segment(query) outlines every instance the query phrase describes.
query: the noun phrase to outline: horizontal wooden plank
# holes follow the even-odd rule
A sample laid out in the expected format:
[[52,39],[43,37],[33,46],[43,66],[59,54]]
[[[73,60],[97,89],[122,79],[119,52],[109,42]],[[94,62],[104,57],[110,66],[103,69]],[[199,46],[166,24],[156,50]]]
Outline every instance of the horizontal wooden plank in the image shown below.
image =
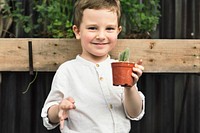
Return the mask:
[[146,72],[169,72],[194,73],[192,72],[199,73],[200,71],[200,40],[172,40],[158,39],[156,40],[119,40],[119,44],[118,45],[113,52],[112,56],[116,57],[116,56],[119,52],[120,51],[126,47],[130,48],[132,54],[130,60],[135,62],[140,59],[143,59]]
[[[193,40],[185,39],[187,40],[179,39],[119,39],[118,43],[115,49],[110,52],[111,57],[117,59],[120,51],[124,50],[126,47],[130,47],[131,52],[130,62],[136,62],[140,59],[143,59],[143,64],[145,68],[144,72],[151,73],[200,73],[200,40]],[[32,38],[24,38],[10,39],[2,38],[0,41],[0,71],[29,71],[29,62],[28,41],[32,42],[33,61],[33,65],[34,71],[55,71],[61,63],[71,59],[75,58],[76,55],[81,53],[81,49],[80,42],[74,39],[62,39]]]
[[28,60],[29,62],[28,55],[28,47],[27,40],[25,39],[0,39],[0,71],[24,71],[28,70],[29,66]]

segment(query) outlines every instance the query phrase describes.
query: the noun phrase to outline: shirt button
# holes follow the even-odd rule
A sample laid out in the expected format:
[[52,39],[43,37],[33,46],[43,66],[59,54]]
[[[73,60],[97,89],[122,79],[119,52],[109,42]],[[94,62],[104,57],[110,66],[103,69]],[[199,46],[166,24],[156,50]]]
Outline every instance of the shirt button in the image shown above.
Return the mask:
[[102,81],[103,79],[103,77],[98,78]]
[[99,64],[96,64],[96,67],[99,67]]
[[109,104],[111,110],[112,108],[113,110],[113,105],[111,104]]

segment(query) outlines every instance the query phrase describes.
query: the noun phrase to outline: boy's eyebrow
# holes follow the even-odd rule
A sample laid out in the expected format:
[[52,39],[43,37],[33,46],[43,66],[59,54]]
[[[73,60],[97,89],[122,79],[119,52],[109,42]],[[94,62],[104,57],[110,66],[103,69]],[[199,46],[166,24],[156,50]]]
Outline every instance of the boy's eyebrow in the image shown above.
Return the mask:
[[[106,27],[118,27],[118,24],[112,23],[108,23],[107,25],[106,23]],[[93,26],[99,27],[99,25],[95,23],[89,23],[84,26],[88,27]]]
[[96,24],[87,24],[86,27],[95,26],[99,26]]
[[117,27],[117,25],[115,24],[111,24],[106,26]]
[[[94,24],[90,24],[86,25],[86,27],[100,27],[98,25]],[[114,25],[110,24],[111,25],[106,25],[106,27],[111,27],[116,28],[117,26],[118,25]]]

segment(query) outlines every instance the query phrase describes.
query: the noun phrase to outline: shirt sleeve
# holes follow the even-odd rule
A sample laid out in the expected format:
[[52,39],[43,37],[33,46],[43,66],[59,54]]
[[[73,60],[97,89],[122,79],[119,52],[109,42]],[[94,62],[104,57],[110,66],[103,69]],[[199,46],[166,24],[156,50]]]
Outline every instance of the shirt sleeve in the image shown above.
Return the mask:
[[[145,98],[144,94],[140,91],[138,91],[139,94],[142,100],[142,110],[138,116],[133,118],[134,117],[129,116],[126,109],[125,108],[124,106],[125,113],[128,119],[129,118],[130,120],[134,120],[137,121],[141,119],[142,119],[143,115],[144,117],[145,111]],[[137,86],[136,85],[136,87],[137,87]]]
[[58,104],[53,102],[49,104],[46,104],[42,109],[41,116],[43,120],[43,125],[49,130],[56,128],[59,124],[60,123],[56,124],[49,123],[51,122],[49,121],[47,112],[49,108],[53,105],[54,105]]
[[62,69],[64,68],[59,68],[54,76],[53,81],[51,87],[51,89],[45,102],[41,112],[41,116],[43,120],[43,125],[49,130],[56,128],[59,124],[60,123],[56,124],[52,124],[49,120],[48,115],[48,110],[51,106],[56,105],[58,105],[62,99],[63,99],[65,94],[64,95],[64,91],[67,87],[66,86],[66,82],[63,81],[67,81],[64,75]]

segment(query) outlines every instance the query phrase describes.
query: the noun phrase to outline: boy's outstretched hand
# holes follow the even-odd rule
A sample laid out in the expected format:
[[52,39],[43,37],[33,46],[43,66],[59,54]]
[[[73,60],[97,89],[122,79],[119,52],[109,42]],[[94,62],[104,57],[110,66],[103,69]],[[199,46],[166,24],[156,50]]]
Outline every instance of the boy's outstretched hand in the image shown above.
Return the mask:
[[60,129],[62,130],[64,127],[64,120],[68,118],[68,111],[72,109],[73,109],[77,108],[75,106],[75,102],[73,98],[72,97],[68,97],[68,98],[62,100],[60,104],[59,103],[59,108],[58,115],[60,122]]
[[133,85],[135,85],[138,81],[139,79],[142,75],[144,68],[142,65],[142,60],[141,58],[138,62],[138,63],[135,64],[135,67],[133,67],[133,71],[132,75],[133,79]]

